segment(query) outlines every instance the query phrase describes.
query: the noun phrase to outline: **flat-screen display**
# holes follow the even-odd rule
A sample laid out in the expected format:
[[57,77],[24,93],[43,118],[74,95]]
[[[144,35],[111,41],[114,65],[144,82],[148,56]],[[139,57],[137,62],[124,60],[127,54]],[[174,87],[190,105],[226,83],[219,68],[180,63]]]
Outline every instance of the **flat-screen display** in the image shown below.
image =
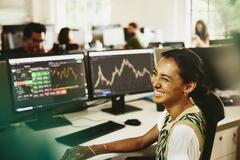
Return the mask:
[[86,79],[84,61],[84,54],[77,53],[79,54],[58,55],[44,56],[33,57],[17,58],[12,58],[8,59],[9,69],[10,84],[12,95],[12,99],[14,110],[20,112],[36,109],[34,108],[46,108],[54,106],[58,106],[58,104],[65,103],[87,99],[88,95]]
[[154,67],[154,58],[152,49],[139,49],[137,50],[127,50],[105,51],[89,52],[89,59],[91,75],[91,84],[93,97],[98,97],[116,95],[121,95],[151,91],[152,89],[151,81],[150,80],[152,71]]

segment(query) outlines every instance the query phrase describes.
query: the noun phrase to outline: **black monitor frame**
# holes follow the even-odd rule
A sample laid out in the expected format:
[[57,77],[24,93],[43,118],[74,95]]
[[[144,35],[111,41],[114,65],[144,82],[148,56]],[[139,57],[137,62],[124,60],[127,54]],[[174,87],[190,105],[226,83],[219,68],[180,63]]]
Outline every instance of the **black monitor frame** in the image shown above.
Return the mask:
[[198,55],[202,60],[204,64],[204,70],[206,79],[205,82],[211,90],[230,90],[239,89],[240,81],[240,75],[239,77],[240,69],[240,55],[239,50],[236,50],[236,46],[232,45],[228,45],[224,46],[220,46],[203,48],[189,48]]
[[[58,126],[71,124],[72,123],[67,120],[64,121],[59,119],[66,119],[63,117],[57,117],[53,115],[58,114],[58,109],[60,109],[60,113],[62,108],[71,107],[74,105],[78,105],[78,108],[85,109],[87,105],[82,105],[84,101],[86,101],[88,98],[87,81],[85,61],[85,57],[83,52],[76,52],[76,53],[56,55],[43,53],[30,55],[26,58],[26,55],[18,55],[16,56],[10,55],[6,58],[7,64],[7,69],[9,81],[9,85],[11,100],[11,107],[13,111],[13,114],[17,116],[22,115],[29,115],[28,117],[31,121],[28,123],[30,127],[37,130],[42,129],[40,128],[36,128],[40,125],[37,124],[42,123],[47,124],[52,119],[56,119],[56,121],[63,122],[63,124],[57,124]],[[51,60],[60,60],[60,59],[64,60],[67,57],[68,60],[72,59],[76,59],[76,57],[79,59],[83,58],[82,59],[83,70],[85,79],[85,93],[86,94],[81,97],[69,100],[65,100],[60,102],[52,102],[52,104],[48,104],[38,105],[42,107],[33,107],[32,109],[18,112],[15,107],[12,84],[11,67],[9,63],[9,60],[14,59],[23,59],[23,60],[27,58],[32,59],[38,61],[39,57],[47,61],[48,58],[54,58]],[[40,126],[44,129],[45,129],[44,126]],[[48,128],[51,127],[55,127],[53,126],[49,126]],[[25,121],[28,118],[24,118]],[[16,120],[14,121],[18,121],[20,120]],[[34,121],[31,120],[34,119]]]
[[[125,101],[124,97],[125,95],[136,94],[140,93],[151,92],[152,91],[152,87],[151,82],[148,87],[148,88],[132,91],[124,91],[121,93],[113,93],[96,96],[94,93],[93,82],[93,67],[91,63],[91,60],[92,54],[101,54],[101,56],[109,56],[109,58],[112,56],[118,56],[125,55],[125,56],[137,54],[148,54],[152,56],[150,59],[152,64],[148,64],[150,65],[149,74],[151,75],[153,69],[155,64],[154,54],[154,50],[152,49],[137,49],[133,50],[121,50],[101,51],[90,51],[87,53],[88,73],[89,77],[88,81],[89,85],[89,98],[93,99],[106,98],[111,98],[112,103],[112,107],[110,108],[102,109],[103,111],[116,115],[122,114],[133,111],[137,111],[141,109],[132,106],[126,105],[125,106]],[[111,63],[113,62],[108,62]]]
[[229,45],[234,44],[234,39],[229,39],[231,38],[227,39],[219,39],[209,40],[210,46],[216,46]]

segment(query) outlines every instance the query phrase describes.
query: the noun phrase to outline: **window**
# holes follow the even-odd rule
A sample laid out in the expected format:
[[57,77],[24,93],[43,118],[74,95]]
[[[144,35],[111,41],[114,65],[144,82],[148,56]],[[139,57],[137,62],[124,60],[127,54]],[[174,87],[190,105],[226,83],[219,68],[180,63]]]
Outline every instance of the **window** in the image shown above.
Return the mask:
[[210,35],[210,39],[220,39],[229,38],[230,34],[230,26],[231,24],[229,23],[227,15],[229,15],[229,13],[225,14],[227,10],[231,11],[231,8],[229,8],[225,5],[230,5],[232,4],[228,2],[231,0],[191,0],[191,11],[192,31],[194,32],[196,22],[201,19],[202,20],[206,23],[208,31]]
[[85,34],[90,32],[93,25],[109,25],[110,23],[111,9],[111,1],[109,0],[82,0],[84,1],[78,0],[57,0],[56,2],[57,10],[56,17],[57,15],[56,28],[58,30],[60,30],[60,28],[67,26],[71,28],[80,29]]
[[[0,23],[1,25],[18,24],[23,24],[21,23],[30,21],[31,17],[31,5],[29,5],[29,1],[25,0],[17,0],[19,1],[13,0],[1,0],[0,3]],[[31,1],[30,2],[31,4]]]

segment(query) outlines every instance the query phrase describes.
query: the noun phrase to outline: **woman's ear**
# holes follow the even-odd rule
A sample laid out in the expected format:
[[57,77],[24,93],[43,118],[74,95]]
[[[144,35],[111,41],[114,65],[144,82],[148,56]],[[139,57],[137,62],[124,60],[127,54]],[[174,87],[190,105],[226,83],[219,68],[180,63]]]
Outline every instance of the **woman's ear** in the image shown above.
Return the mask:
[[188,94],[187,95],[193,91],[196,87],[197,83],[196,85],[196,82],[190,82],[186,84],[185,85],[184,90],[184,94]]

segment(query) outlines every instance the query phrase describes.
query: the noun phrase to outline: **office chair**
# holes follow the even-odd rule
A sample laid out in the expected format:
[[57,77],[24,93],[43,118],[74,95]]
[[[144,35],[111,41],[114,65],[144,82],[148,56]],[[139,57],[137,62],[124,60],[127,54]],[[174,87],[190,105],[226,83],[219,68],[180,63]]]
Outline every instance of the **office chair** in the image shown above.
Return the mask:
[[[205,143],[202,155],[201,156],[201,160],[210,160],[211,156],[212,149],[216,131],[217,125],[217,123],[225,117],[224,112],[224,107],[223,103],[220,99],[219,97],[218,97],[214,94],[210,92],[207,96],[202,98],[197,101],[195,101],[195,104],[200,108],[204,115],[206,120],[206,126]],[[154,157],[142,157],[142,160],[154,160]],[[137,160],[137,157],[130,157],[125,160]]]
[[210,160],[211,156],[212,149],[216,131],[217,123],[225,117],[224,112],[224,107],[223,103],[220,99],[219,97],[212,93],[210,93],[205,97],[203,98],[198,101],[195,101],[196,105],[201,109],[205,117],[206,121],[206,132],[205,143],[201,159],[204,160]]

